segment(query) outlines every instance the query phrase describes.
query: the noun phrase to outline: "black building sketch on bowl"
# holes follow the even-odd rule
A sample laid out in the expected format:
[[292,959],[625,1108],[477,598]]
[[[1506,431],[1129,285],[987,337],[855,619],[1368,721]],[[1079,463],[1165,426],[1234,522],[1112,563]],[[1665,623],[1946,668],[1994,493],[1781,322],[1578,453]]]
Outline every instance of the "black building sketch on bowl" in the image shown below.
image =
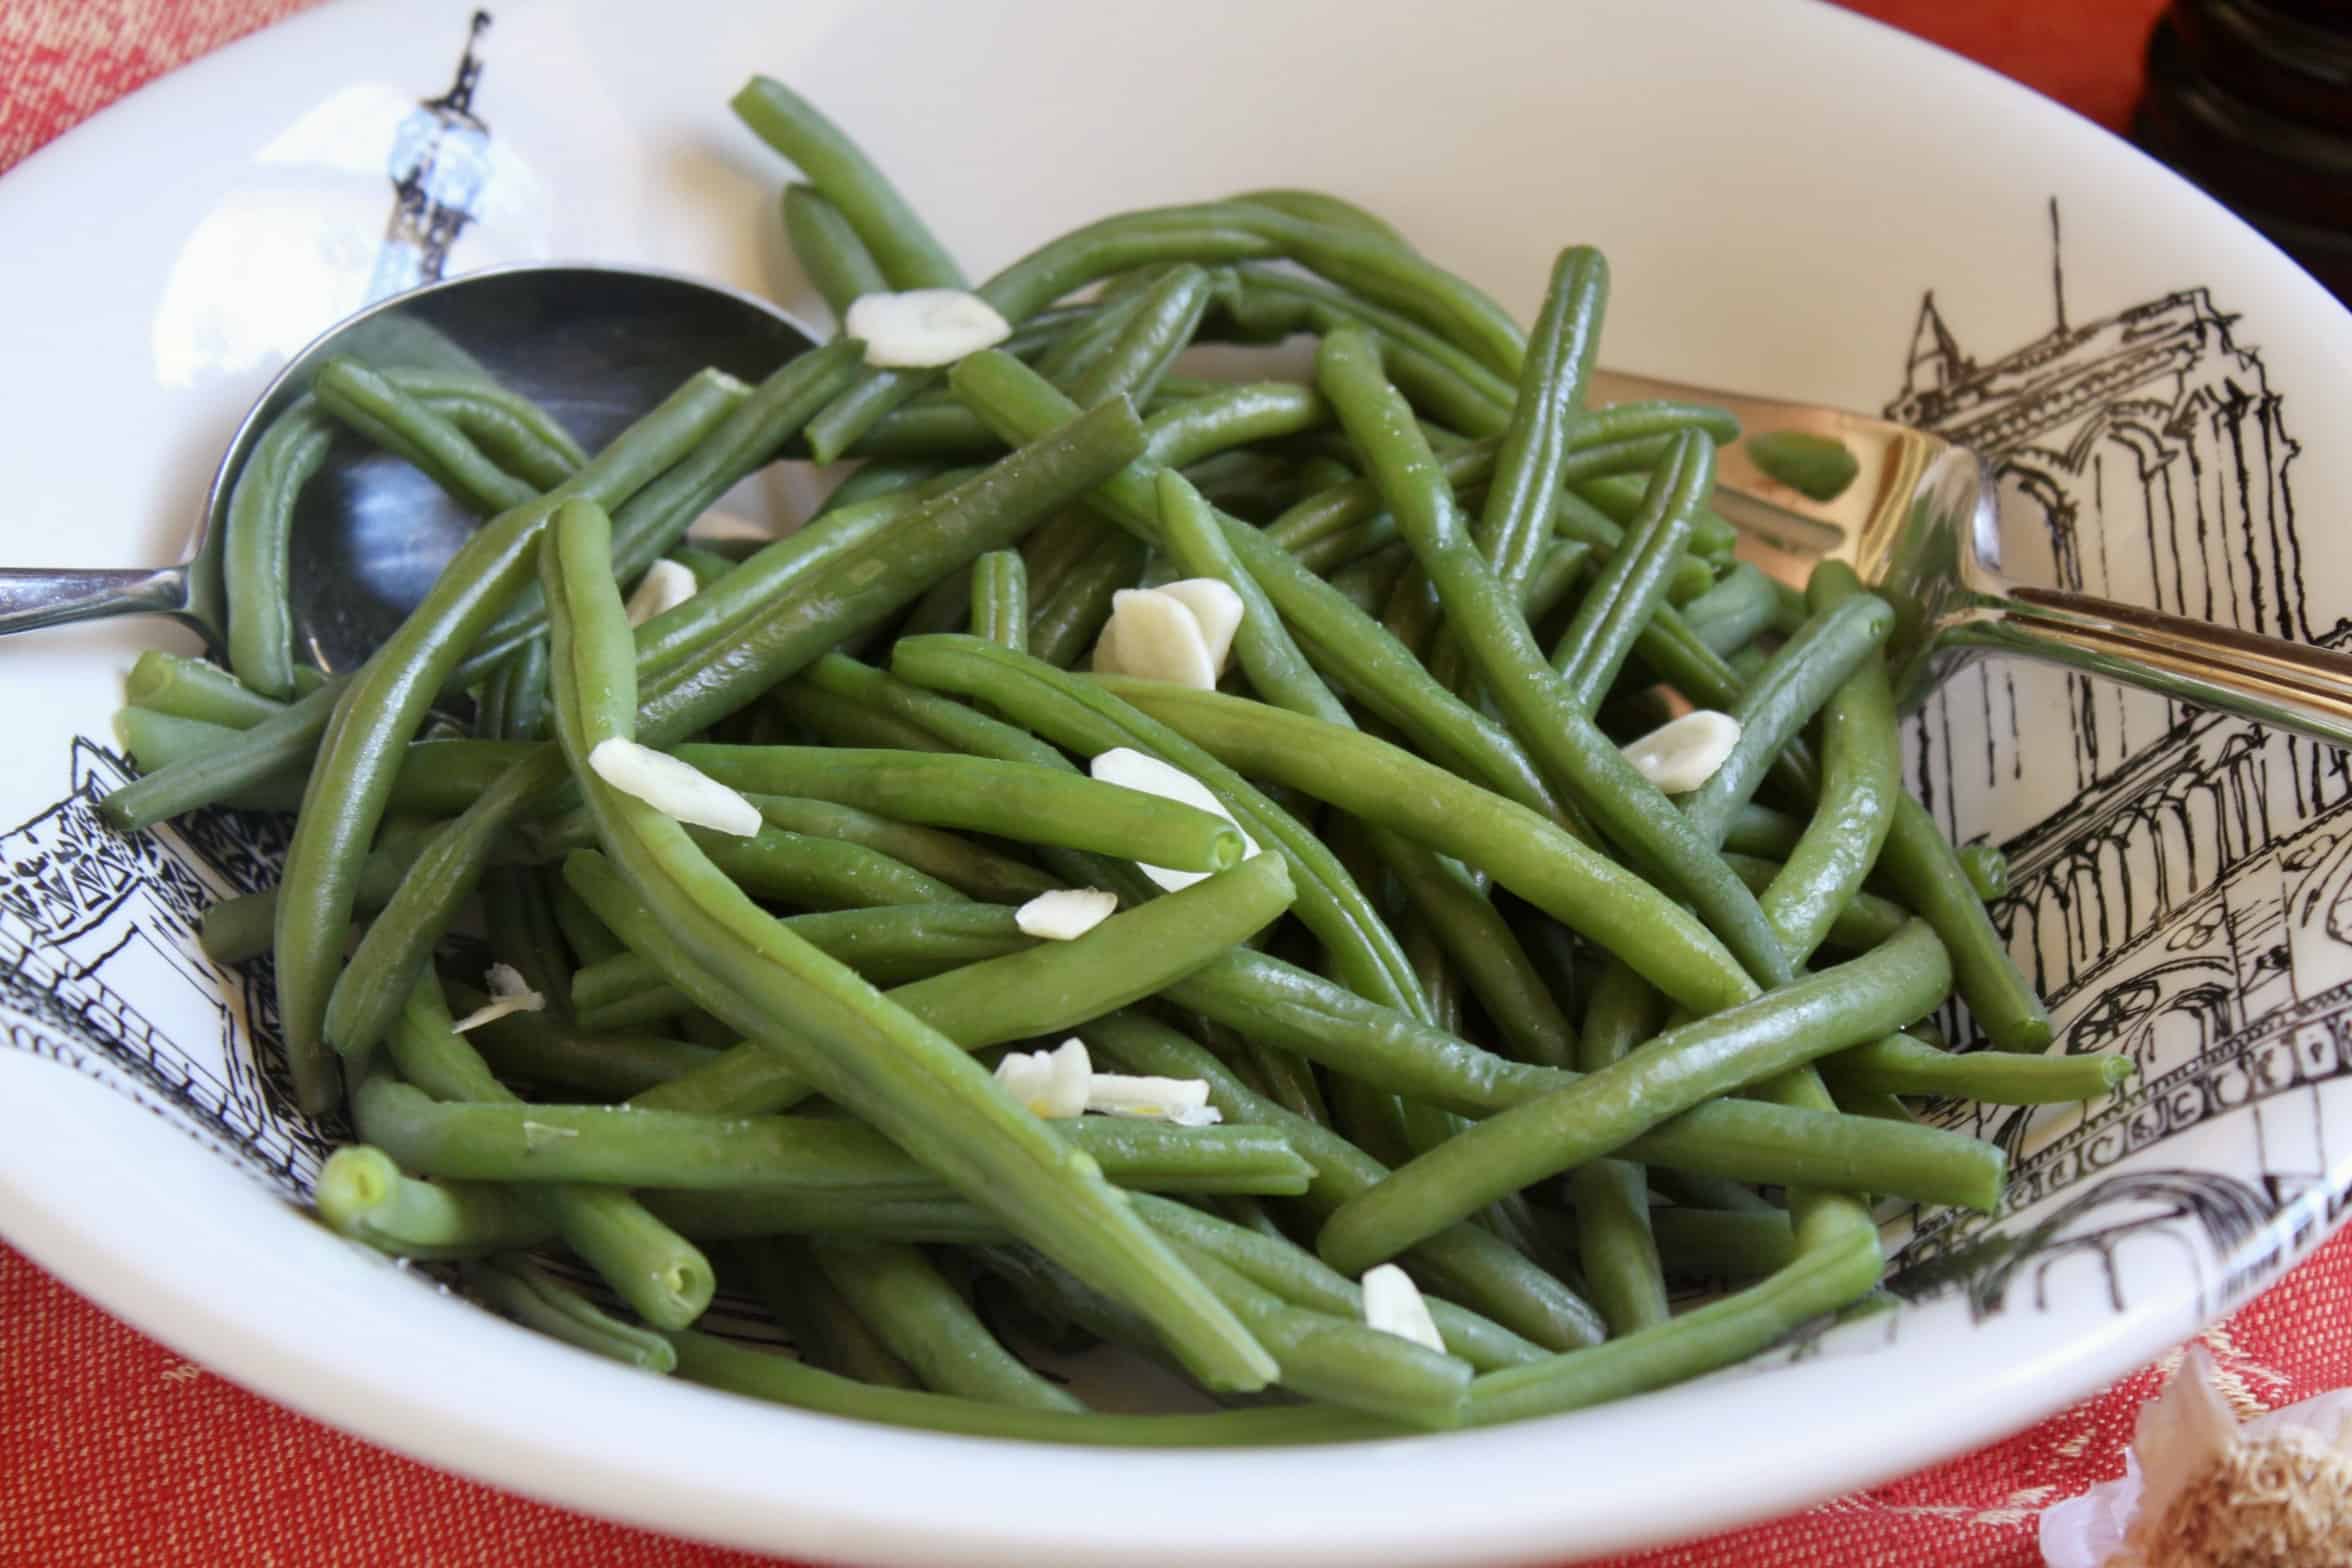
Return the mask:
[[386,163],[394,197],[366,297],[372,302],[442,278],[452,244],[471,221],[491,174],[489,126],[480,118],[473,104],[483,68],[477,49],[492,23],[490,12],[478,10],[471,15],[466,42],[448,90],[419,104],[399,123]]
[[[2331,747],[2082,676],[2006,661],[1980,663],[1949,680],[1911,723],[1910,782],[1955,838],[1984,838],[2006,792],[2068,804],[2002,839],[2012,878],[1993,919],[2049,1004],[2065,1051],[2122,1050],[2140,1074],[2122,1093],[2088,1108],[1934,1107],[1931,1120],[2001,1142],[2013,1164],[2007,1220],[1916,1213],[1895,1283],[1950,1283],[1949,1263],[1979,1250],[2000,1258],[1969,1286],[1978,1311],[2000,1307],[2016,1256],[1986,1242],[2006,1233],[2032,1255],[2096,1258],[2114,1294],[2117,1250],[2136,1234],[2193,1235],[2201,1297],[2214,1309],[2243,1297],[2341,1206],[2344,1152],[2329,1150],[2321,1104],[2352,1071],[2352,767]],[[2004,564],[2015,574],[2274,635],[2344,646],[2352,629],[2306,580],[2291,485],[2298,448],[2260,358],[2205,288],[2187,288],[2069,327],[1987,361],[1971,358],[1928,294],[1919,311],[1903,388],[1886,412],[1997,457],[2002,487]],[[2153,1201],[2146,1161],[2101,1175],[2210,1121],[2242,1114],[2252,1118],[2243,1169],[2202,1171],[2228,1199]],[[2288,1225],[2248,1229],[2246,1214],[2292,1209]],[[2034,1207],[2065,1191],[2057,1211]]]

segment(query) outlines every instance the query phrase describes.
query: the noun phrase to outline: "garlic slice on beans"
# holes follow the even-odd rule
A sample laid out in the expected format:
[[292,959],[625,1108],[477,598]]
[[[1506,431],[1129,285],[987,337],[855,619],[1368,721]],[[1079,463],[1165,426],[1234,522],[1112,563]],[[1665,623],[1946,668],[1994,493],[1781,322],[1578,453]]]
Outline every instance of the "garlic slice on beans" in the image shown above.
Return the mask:
[[514,1013],[543,1011],[546,1005],[545,995],[529,986],[520,972],[510,965],[495,962],[484,976],[493,999],[454,1022],[451,1027],[453,1032],[460,1034]]
[[1012,327],[996,309],[976,294],[956,289],[919,289],[900,292],[863,294],[850,304],[842,326],[846,335],[863,341],[865,364],[878,368],[933,368],[952,364],[969,354],[1006,340]]
[[697,590],[697,581],[691,570],[676,561],[662,559],[654,562],[644,575],[625,605],[625,618],[633,629],[691,598]]
[[[1097,755],[1090,763],[1090,775],[1098,781],[1122,786],[1207,811],[1233,824],[1241,832],[1246,847],[1244,858],[1260,853],[1260,848],[1210,791],[1191,775],[1143,752],[1121,746]],[[1183,871],[1137,862],[1140,871],[1165,891],[1178,891],[1205,879],[1209,873]]]
[[743,837],[757,834],[763,822],[760,813],[742,794],[712,779],[684,761],[615,736],[599,743],[589,754],[589,765],[603,781],[681,822]]
[[1666,794],[1682,794],[1698,789],[1723,766],[1740,739],[1741,725],[1735,718],[1714,710],[1698,710],[1673,720],[1622,748],[1622,753],[1642,775]]
[[1011,1052],[999,1060],[994,1077],[1022,1104],[1041,1119],[1070,1119],[1080,1116],[1086,1110],[1092,1076],[1090,1057],[1083,1042],[1073,1037],[1052,1051]]
[[1090,889],[1058,889],[1037,895],[1015,910],[1016,927],[1025,934],[1051,940],[1071,940],[1083,935],[1117,911],[1118,899],[1113,891]]
[[1425,1301],[1409,1276],[1396,1264],[1381,1264],[1368,1271],[1361,1279],[1363,1316],[1368,1327],[1412,1341],[1434,1351],[1444,1352],[1445,1345]]
[[1114,595],[1111,616],[1097,645],[1093,664],[1097,672],[1128,675],[1208,690],[1216,687],[1217,669],[1197,616],[1181,600],[1156,590],[1118,590]]
[[1246,611],[1242,597],[1228,584],[1216,578],[1190,578],[1170,582],[1152,590],[1181,602],[1197,620],[1213,668],[1220,676],[1228,666],[1234,638]]

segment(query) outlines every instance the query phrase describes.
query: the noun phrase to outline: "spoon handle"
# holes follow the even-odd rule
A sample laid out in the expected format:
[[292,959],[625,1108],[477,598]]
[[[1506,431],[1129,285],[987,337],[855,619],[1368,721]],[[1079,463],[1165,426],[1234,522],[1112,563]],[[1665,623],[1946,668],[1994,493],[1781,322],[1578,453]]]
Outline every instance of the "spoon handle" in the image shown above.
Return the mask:
[[184,564],[161,568],[97,569],[0,568],[0,636],[75,621],[138,613],[159,613],[180,619],[211,638],[213,634],[191,610],[189,570]]
[[1988,647],[2100,675],[2166,696],[2298,732],[2340,747],[2352,747],[2352,656],[2334,650],[2260,635],[2076,593],[2011,585],[1999,594],[1979,594],[1969,606],[1944,618],[1937,644]]

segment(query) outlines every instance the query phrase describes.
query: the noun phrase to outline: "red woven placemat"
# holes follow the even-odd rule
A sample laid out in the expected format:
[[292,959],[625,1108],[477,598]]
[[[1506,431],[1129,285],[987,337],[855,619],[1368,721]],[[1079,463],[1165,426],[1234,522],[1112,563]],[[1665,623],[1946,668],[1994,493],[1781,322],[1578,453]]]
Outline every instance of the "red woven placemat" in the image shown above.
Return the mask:
[[[8,1391],[0,1415],[0,1563],[29,1565],[422,1564],[472,1568],[523,1561],[712,1568],[767,1560],[627,1529],[499,1493],[351,1440],[210,1375],[100,1312],[0,1245],[0,1361]],[[2026,1432],[1946,1465],[1816,1509],[1709,1540],[1608,1561],[1617,1568],[2026,1568],[2039,1562],[2032,1525],[2039,1508],[2119,1473],[2135,1407],[2155,1389],[2160,1369],[2150,1369]],[[311,3],[299,0],[0,0],[0,169],[150,78]],[[2082,0],[2062,8],[2023,0],[1881,0],[1856,7],[1984,61],[2116,128],[2137,92],[2140,47],[2161,0]],[[2345,1383],[2352,1360],[2352,1235],[2341,1236],[2206,1338],[2242,1413],[2279,1406]]]

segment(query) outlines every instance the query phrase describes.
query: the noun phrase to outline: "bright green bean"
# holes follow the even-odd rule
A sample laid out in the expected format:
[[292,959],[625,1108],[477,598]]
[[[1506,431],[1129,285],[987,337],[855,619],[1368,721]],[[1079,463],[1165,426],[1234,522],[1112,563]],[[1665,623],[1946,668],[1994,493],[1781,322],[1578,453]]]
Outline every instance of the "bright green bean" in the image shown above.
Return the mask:
[[891,288],[881,269],[841,209],[812,185],[795,182],[786,184],[780,198],[781,221],[793,254],[837,320],[845,314],[850,303],[863,294],[886,292]]
[[761,139],[800,169],[817,191],[838,210],[892,289],[963,288],[963,273],[884,174],[821,112],[779,81],[756,75],[730,101],[731,110]]
[[321,1220],[340,1235],[393,1256],[436,1261],[542,1246],[554,1235],[546,1220],[503,1184],[436,1183],[405,1176],[387,1153],[367,1145],[347,1145],[331,1155],[322,1167],[312,1197]]
[[676,1354],[669,1341],[658,1332],[614,1318],[524,1260],[471,1264],[462,1275],[467,1293],[515,1322],[561,1341],[645,1371],[666,1375],[675,1368]]
[[972,571],[970,623],[974,634],[1017,651],[1025,651],[1028,626],[1028,597],[1025,565],[1019,552],[1008,549],[988,552],[975,561]]
[[1002,1346],[969,1305],[917,1248],[901,1243],[818,1242],[810,1251],[826,1278],[891,1351],[910,1367],[926,1389],[1011,1407],[1074,1412],[1086,1407],[1067,1391],[1028,1368]]

